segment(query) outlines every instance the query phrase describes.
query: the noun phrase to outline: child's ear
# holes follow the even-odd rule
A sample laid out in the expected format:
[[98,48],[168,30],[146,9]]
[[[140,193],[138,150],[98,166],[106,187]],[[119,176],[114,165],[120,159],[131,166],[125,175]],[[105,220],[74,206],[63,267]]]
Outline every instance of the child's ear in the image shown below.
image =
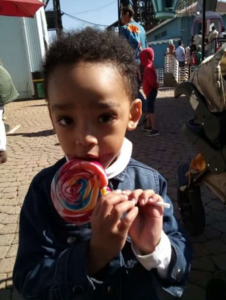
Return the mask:
[[127,128],[127,130],[131,131],[135,129],[136,129],[137,125],[142,114],[142,103],[140,99],[136,99],[131,103],[130,112],[130,116]]
[[51,111],[49,103],[48,103],[47,107],[48,107],[49,116],[53,127],[53,132],[56,133],[55,130],[53,122],[52,117]]

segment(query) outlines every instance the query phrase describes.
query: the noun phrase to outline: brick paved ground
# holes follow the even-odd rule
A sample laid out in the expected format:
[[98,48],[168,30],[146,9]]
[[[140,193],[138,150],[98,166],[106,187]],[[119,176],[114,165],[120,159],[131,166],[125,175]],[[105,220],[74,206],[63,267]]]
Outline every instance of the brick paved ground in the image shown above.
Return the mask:
[[[7,122],[12,128],[20,123],[21,127],[14,133],[8,135],[8,162],[0,167],[0,176],[1,180],[0,189],[0,232],[1,236],[0,243],[0,300],[17,300],[21,299],[12,287],[12,271],[16,255],[18,239],[18,215],[30,182],[34,175],[43,168],[52,164],[62,156],[62,152],[52,131],[45,102],[41,100],[11,103],[6,108]],[[181,135],[181,126],[192,114],[188,103],[184,97],[178,100],[173,99],[171,91],[159,92],[159,98],[157,102],[157,113],[159,117],[161,135],[155,138],[145,137],[144,133],[139,129],[127,135],[134,142],[134,158],[139,160],[159,170],[168,181],[168,192],[174,204],[176,218],[180,219],[178,208],[176,201],[176,188],[175,173],[178,165],[182,162],[190,160],[195,155],[195,150],[185,142]],[[225,267],[226,263],[226,215],[223,205],[211,192],[204,188],[202,193],[205,206],[207,223],[204,234],[197,238],[192,238],[194,249],[194,255],[190,280],[182,299],[187,300],[205,300],[204,288],[208,281],[215,272]],[[161,300],[174,299],[163,293]]]

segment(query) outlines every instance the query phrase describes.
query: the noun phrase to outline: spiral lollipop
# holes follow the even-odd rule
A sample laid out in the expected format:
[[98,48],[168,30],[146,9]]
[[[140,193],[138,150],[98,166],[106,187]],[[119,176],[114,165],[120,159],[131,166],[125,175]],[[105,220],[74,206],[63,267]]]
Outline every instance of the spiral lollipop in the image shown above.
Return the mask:
[[73,160],[68,162],[61,167],[55,175],[52,181],[51,188],[51,196],[55,208],[61,217],[68,222],[78,225],[86,224],[90,222],[91,215],[95,206],[96,202],[101,195],[102,194],[106,193],[108,182],[108,180],[104,170],[100,164],[96,162],[85,161],[81,160]]

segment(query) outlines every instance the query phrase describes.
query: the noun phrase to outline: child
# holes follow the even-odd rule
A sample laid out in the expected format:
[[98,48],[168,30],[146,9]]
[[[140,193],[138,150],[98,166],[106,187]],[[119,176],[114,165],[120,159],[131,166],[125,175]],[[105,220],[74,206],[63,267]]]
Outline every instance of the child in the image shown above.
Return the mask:
[[155,114],[154,106],[158,91],[158,87],[157,76],[155,68],[153,64],[154,60],[154,53],[153,49],[150,47],[141,51],[140,55],[140,59],[141,63],[144,68],[143,80],[142,84],[143,86],[143,90],[147,98],[147,122],[146,126],[144,126],[142,130],[149,132],[145,135],[147,136],[155,136],[159,135],[159,131],[157,126],[157,122]]
[[[44,64],[45,89],[49,112],[53,126],[66,157],[61,159],[54,165],[41,171],[32,181],[21,211],[20,220],[19,246],[13,275],[14,285],[25,299],[44,300],[99,299],[158,299],[155,289],[154,278],[173,295],[180,296],[188,276],[190,266],[191,252],[190,246],[183,233],[179,228],[173,214],[172,204],[166,193],[166,182],[157,171],[132,159],[132,144],[125,137],[126,130],[135,130],[141,114],[141,101],[137,98],[137,67],[132,50],[124,40],[109,31],[100,31],[88,28],[79,32],[66,34],[50,46]],[[103,165],[108,176],[111,192],[99,199],[92,215],[91,224],[76,226],[63,220],[56,211],[51,200],[50,187],[54,175],[65,162],[77,157],[97,161]],[[164,201],[171,204],[171,208],[164,211],[161,207],[152,204],[158,201]]]

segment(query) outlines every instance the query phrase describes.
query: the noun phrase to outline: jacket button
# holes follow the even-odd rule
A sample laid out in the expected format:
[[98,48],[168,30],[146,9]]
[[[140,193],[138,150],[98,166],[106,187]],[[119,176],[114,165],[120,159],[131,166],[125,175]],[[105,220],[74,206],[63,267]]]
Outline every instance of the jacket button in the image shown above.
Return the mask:
[[67,242],[68,244],[72,244],[76,242],[76,237],[71,236],[67,238]]
[[74,295],[77,296],[82,295],[84,293],[84,289],[83,286],[75,286],[73,289]]

